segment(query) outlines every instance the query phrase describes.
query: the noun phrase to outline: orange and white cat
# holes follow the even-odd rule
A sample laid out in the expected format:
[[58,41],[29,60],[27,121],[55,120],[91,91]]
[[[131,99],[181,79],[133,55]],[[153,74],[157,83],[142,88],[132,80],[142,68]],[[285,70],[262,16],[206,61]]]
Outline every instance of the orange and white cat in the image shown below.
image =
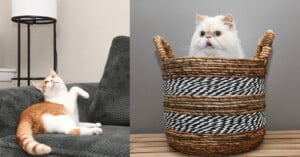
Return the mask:
[[34,155],[38,155],[47,154],[51,152],[51,147],[44,144],[39,143],[33,138],[33,134],[54,133],[60,133],[74,135],[97,135],[102,134],[101,123],[85,123],[79,122],[78,110],[77,103],[77,97],[80,96],[84,98],[89,98],[89,94],[81,88],[77,87],[73,87],[68,91],[66,86],[62,79],[52,70],[50,70],[50,75],[42,81],[38,83],[37,82],[33,83],[35,87],[39,89],[43,94],[45,98],[45,101],[40,103],[34,104],[30,106],[22,112],[20,117],[18,126],[16,134],[16,139],[19,145],[28,153]]

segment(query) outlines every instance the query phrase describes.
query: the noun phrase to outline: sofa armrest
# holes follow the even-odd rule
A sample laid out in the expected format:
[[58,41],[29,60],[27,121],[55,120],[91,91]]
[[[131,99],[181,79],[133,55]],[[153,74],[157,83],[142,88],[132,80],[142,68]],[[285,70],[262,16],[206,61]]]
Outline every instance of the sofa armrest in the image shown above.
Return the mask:
[[34,88],[35,87],[29,86],[31,87],[23,87],[4,89],[0,90],[0,137],[16,134],[15,133],[18,122],[20,113],[26,108],[30,105],[39,102],[43,101],[43,96],[41,92]]
[[109,55],[105,67],[95,98],[91,105],[89,115],[90,119],[89,120],[93,122],[99,121],[106,125],[118,125],[129,126],[129,81],[129,59],[129,49],[130,41],[129,37],[123,36],[118,36],[113,39],[110,50]]

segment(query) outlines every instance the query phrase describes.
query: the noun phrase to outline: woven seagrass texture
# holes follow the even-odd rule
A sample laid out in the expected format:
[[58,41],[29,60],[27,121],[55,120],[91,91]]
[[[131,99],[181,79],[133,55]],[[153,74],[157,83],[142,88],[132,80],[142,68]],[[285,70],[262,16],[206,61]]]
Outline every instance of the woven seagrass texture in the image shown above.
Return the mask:
[[236,154],[254,149],[261,143],[265,134],[265,130],[264,128],[252,131],[236,134],[202,134],[184,133],[165,128],[165,133],[168,141],[171,146],[178,151],[188,154],[194,155],[209,156],[216,156]]
[[162,36],[154,36],[153,40],[159,56],[161,60],[161,65],[164,90],[163,102],[164,106],[164,113],[165,133],[170,146],[181,152],[194,155],[218,156],[234,154],[251,150],[258,146],[262,141],[265,131],[266,119],[265,114],[265,93],[264,88],[266,68],[272,48],[272,44],[274,39],[274,32],[271,30],[266,31],[261,40],[258,44],[253,59],[235,59],[213,58],[206,58],[186,57],[176,58],[168,42]]
[[177,113],[187,114],[200,115],[235,115],[246,114],[255,112],[260,111],[264,111],[266,106],[265,103],[265,94],[260,94],[259,95],[243,96],[232,96],[210,97],[203,97],[179,96],[181,97],[175,96],[165,95],[163,99],[164,105],[164,111],[171,111]]

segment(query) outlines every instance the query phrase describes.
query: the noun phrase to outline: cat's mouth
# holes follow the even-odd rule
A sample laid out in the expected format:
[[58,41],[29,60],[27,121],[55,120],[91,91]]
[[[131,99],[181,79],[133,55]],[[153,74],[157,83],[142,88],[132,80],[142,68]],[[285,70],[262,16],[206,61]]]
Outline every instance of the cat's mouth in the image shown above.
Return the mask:
[[207,41],[206,44],[206,48],[213,48],[213,46],[211,42]]
[[55,84],[56,84],[60,83],[56,81],[51,81],[52,85],[52,90],[54,88]]

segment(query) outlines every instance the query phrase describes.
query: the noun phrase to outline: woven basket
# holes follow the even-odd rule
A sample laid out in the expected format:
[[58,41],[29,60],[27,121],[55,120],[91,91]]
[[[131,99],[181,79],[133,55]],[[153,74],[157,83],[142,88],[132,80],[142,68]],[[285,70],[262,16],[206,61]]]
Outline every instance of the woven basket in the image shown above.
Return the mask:
[[266,122],[264,84],[266,72],[266,68],[271,50],[274,34],[272,30],[268,30],[258,44],[255,55],[253,59],[235,59],[213,58],[198,58],[194,57],[184,58],[175,58],[174,54],[170,46],[166,40],[159,36],[154,36],[153,40],[161,60],[162,75],[164,88],[164,97],[163,95],[165,132],[169,144],[175,149],[186,154],[210,156],[229,155],[244,152],[253,149],[262,142],[265,131]]

